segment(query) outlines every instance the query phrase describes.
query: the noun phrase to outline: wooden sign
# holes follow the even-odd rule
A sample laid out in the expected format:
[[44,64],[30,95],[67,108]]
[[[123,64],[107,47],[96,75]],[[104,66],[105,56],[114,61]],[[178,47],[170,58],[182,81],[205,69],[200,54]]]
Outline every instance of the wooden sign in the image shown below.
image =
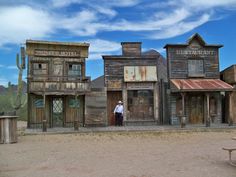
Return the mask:
[[122,81],[120,80],[108,80],[108,84],[107,84],[109,89],[121,89],[122,87]]
[[157,77],[156,66],[125,66],[124,69],[124,80],[125,82],[129,82],[152,81],[157,81]]
[[52,56],[67,57],[80,57],[80,52],[78,51],[73,51],[57,50],[38,50],[37,48],[34,52],[34,55],[37,56]]

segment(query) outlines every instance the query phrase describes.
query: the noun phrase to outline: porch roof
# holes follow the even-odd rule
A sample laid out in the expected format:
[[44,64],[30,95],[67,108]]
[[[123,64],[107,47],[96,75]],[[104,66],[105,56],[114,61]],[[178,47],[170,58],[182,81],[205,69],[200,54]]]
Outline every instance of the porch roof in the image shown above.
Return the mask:
[[172,85],[171,90],[171,91],[176,92],[185,92],[204,91],[208,91],[212,92],[217,91],[229,91],[233,90],[233,87],[225,82],[219,79],[170,79]]

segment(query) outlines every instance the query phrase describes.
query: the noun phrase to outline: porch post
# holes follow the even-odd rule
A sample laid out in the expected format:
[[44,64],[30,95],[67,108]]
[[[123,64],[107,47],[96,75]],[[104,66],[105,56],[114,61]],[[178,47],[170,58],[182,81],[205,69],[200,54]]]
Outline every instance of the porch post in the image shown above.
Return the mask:
[[128,108],[128,103],[127,98],[128,100],[127,91],[127,86],[125,82],[124,81],[124,85],[122,91],[123,106],[124,111],[123,109],[123,124],[125,127],[127,119],[127,118],[129,114],[127,114]]
[[47,126],[46,113],[46,95],[44,91],[43,97],[44,111],[44,115],[42,125],[43,123],[42,127],[44,133],[45,132],[47,131]]
[[75,104],[76,108],[75,106],[76,110],[75,115],[74,126],[74,130],[78,131],[79,129],[79,124],[78,111],[77,102],[78,104],[78,95],[79,94],[75,93],[75,102],[76,106]]
[[206,95],[207,101],[206,99],[207,103],[207,114],[206,123],[206,127],[210,127],[210,108],[209,97],[209,93],[206,93]]
[[181,93],[182,101],[182,109],[181,122],[181,128],[184,128],[186,126],[186,122],[185,109],[185,93]]
[[232,103],[232,93],[234,92],[229,92],[229,116],[228,125],[231,126],[233,125],[233,119],[232,114],[233,110]]

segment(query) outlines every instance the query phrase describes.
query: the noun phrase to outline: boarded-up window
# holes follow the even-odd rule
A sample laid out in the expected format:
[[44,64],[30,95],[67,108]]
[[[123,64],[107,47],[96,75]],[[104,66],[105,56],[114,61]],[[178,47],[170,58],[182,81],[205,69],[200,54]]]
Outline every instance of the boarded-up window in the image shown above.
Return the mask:
[[47,63],[33,63],[33,74],[36,75],[46,75],[47,73]]
[[188,60],[188,75],[191,77],[200,77],[204,76],[204,71],[203,60],[199,60],[195,59],[196,60]]
[[154,104],[153,91],[151,90],[129,90],[128,93],[128,110],[130,114],[130,118],[128,119],[138,120],[153,119],[154,115],[154,110],[153,108]]
[[81,65],[79,64],[69,64],[68,73],[69,76],[81,76]]

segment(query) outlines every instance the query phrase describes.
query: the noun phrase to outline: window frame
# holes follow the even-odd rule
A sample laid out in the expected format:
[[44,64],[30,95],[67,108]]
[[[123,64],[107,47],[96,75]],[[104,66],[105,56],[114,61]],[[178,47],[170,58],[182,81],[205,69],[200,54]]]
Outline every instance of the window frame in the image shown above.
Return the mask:
[[[200,58],[190,58],[189,57],[187,66],[188,70],[188,77],[205,77],[205,72],[204,59]],[[194,68],[191,68],[192,67]]]

